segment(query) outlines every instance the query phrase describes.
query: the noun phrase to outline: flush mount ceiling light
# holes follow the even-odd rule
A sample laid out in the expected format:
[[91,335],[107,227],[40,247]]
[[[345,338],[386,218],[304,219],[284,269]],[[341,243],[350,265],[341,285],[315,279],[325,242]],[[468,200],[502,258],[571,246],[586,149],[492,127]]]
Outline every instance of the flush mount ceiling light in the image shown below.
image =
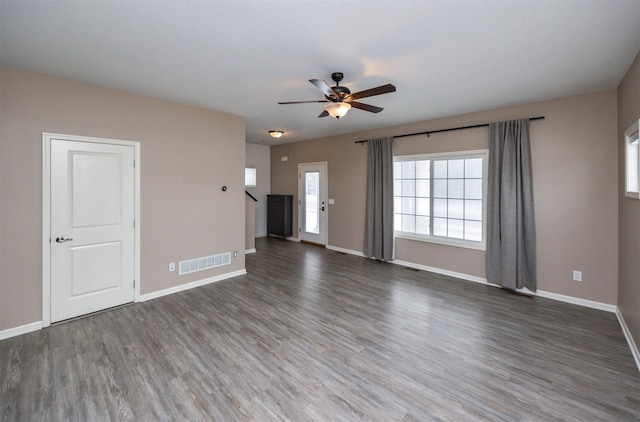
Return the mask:
[[276,138],[280,138],[284,133],[283,131],[277,130],[270,130],[269,133],[271,137]]
[[324,108],[331,117],[338,119],[341,117],[345,116],[350,109],[352,105],[346,102],[333,102],[328,104]]

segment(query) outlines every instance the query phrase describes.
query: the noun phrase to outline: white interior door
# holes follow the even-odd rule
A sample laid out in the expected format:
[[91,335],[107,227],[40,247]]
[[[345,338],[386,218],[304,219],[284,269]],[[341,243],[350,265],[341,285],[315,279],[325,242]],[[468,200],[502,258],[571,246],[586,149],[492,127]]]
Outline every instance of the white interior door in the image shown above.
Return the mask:
[[135,171],[134,167],[135,149],[131,146],[53,139],[51,143],[50,212],[50,235],[51,323],[134,301],[135,257]]
[[315,163],[311,164],[299,164],[299,230],[300,240],[326,246],[327,199],[327,168],[326,163]]

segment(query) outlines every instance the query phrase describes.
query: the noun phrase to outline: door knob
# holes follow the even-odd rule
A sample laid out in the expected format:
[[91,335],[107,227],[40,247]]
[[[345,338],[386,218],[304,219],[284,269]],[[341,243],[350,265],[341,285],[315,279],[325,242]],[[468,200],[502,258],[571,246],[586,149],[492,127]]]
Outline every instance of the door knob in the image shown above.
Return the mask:
[[73,238],[65,238],[61,236],[60,236],[55,239],[57,243],[63,243],[69,241],[73,241]]

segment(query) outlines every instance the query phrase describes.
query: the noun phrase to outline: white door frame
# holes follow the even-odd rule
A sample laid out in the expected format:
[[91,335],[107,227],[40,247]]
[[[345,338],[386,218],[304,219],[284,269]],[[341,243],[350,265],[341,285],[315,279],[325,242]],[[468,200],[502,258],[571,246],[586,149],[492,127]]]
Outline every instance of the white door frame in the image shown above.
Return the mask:
[[301,177],[302,166],[320,165],[324,166],[324,177],[321,181],[324,187],[322,200],[325,204],[325,210],[324,215],[325,221],[323,227],[324,232],[325,246],[329,244],[328,233],[329,218],[328,195],[328,162],[326,161],[320,162],[298,163],[298,176],[299,174],[298,183],[298,232],[297,237],[298,241],[301,241],[300,237],[302,233],[302,198],[300,197],[300,193],[304,184]]
[[51,251],[50,247],[51,213],[51,144],[53,139],[59,139],[80,142],[109,144],[133,147],[135,160],[134,205],[135,226],[134,231],[134,264],[135,288],[134,301],[138,302],[140,298],[140,228],[141,224],[140,213],[140,142],[51,133],[43,132],[42,137],[43,170],[42,175],[42,274],[42,326],[47,327],[51,325]]

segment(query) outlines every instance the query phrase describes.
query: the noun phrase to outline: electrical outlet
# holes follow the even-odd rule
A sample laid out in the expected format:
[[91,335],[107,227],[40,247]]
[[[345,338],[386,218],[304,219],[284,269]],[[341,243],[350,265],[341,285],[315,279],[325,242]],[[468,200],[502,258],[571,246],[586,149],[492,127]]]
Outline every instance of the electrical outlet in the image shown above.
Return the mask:
[[234,251],[233,254],[234,257],[237,257],[238,252],[236,251]]
[[573,273],[573,280],[578,282],[582,281],[582,273],[583,272],[574,270]]
[[175,271],[175,264],[176,263],[172,262],[170,263],[169,264],[169,270],[170,272]]

